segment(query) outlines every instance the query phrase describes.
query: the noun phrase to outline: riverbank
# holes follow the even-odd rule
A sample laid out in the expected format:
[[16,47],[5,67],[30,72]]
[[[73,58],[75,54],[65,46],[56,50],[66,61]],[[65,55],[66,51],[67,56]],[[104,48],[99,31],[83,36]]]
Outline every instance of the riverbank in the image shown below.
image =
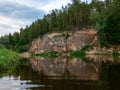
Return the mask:
[[20,57],[18,53],[12,50],[9,50],[4,47],[5,46],[0,46],[0,67],[7,69],[9,69],[12,65],[13,67],[14,63],[20,59]]

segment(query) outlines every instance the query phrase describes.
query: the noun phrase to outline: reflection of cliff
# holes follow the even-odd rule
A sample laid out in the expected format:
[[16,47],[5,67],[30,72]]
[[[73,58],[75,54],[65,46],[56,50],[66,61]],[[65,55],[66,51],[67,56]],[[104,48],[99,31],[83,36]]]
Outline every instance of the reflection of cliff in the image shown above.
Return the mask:
[[114,62],[114,60],[113,55],[107,55],[109,56],[101,55],[92,55],[94,54],[90,55],[92,54],[87,54],[86,57],[87,57],[94,60],[94,62],[100,62],[98,63],[104,62],[111,61],[109,62]]
[[[77,59],[72,59],[67,57],[52,59],[43,59],[37,57],[32,59],[31,60],[31,64],[33,69],[37,71],[41,74],[41,73],[46,76],[76,76],[82,79],[86,79],[90,80],[88,79],[92,80],[97,79],[98,75],[98,71],[97,73],[96,70],[94,67],[95,62],[94,64],[92,63],[88,63],[81,61],[83,60]],[[98,67],[96,63],[97,69]]]
[[[34,40],[33,40],[30,50],[32,52],[48,51],[54,50],[55,51],[64,52],[66,48],[65,47],[66,44],[65,39],[62,34],[63,33],[51,33],[44,35],[43,38],[38,38]],[[72,51],[77,50],[82,48],[80,47],[82,47],[89,44],[90,45],[96,46],[97,47],[98,45],[97,32],[93,30],[90,31],[86,30],[82,30],[80,31],[75,31],[75,32],[70,34],[70,36],[67,40],[68,51],[69,50],[74,50]]]
[[98,90],[97,84],[96,81],[92,80],[82,80],[71,78],[67,79],[69,78],[65,79],[64,77],[55,77],[57,78],[53,77],[55,78],[51,77],[47,78],[47,77],[41,80],[41,81],[45,86],[45,87],[41,89],[43,90]]

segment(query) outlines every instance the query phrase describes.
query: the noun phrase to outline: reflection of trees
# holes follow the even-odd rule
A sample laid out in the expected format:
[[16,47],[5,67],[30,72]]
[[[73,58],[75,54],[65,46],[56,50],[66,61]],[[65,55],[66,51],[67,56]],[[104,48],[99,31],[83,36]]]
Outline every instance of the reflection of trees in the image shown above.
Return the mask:
[[[120,81],[120,63],[115,61],[113,62],[110,61],[106,59],[106,62],[101,62],[99,76],[99,80],[100,78],[99,82],[101,82],[100,85],[101,88],[109,88],[109,89],[110,90],[114,90],[112,89],[117,90],[119,90],[119,87],[120,83],[119,85]],[[105,89],[105,90],[109,90],[107,89]]]

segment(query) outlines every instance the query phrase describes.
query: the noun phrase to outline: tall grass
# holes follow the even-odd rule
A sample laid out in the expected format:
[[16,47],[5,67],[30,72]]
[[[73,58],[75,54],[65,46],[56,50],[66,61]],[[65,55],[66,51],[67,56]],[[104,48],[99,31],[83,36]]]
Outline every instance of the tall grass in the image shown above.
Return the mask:
[[9,50],[5,48],[3,48],[5,47],[0,45],[0,67],[6,69],[8,69],[16,63],[16,60],[17,62],[20,58],[19,54],[17,52],[10,50]]

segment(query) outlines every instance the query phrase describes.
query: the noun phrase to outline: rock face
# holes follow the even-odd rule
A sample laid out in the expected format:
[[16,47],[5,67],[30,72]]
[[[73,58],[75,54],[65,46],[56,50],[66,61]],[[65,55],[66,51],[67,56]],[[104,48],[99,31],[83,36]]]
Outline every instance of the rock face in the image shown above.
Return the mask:
[[53,34],[45,35],[47,36],[43,38],[43,42],[41,47],[40,50],[47,51],[53,51],[51,50],[58,51],[64,51],[65,49],[65,40],[61,33],[51,33]]
[[24,52],[19,55],[23,58],[29,58],[30,57],[30,53],[26,52]]
[[39,47],[40,49],[42,44],[42,40],[39,36],[39,38],[33,40],[30,48],[30,51],[35,53],[39,52]]
[[50,51],[54,51],[65,52],[66,50],[66,44],[67,46],[68,51],[73,51],[81,49],[83,46],[88,45],[92,45],[96,47],[98,46],[97,32],[93,30],[87,31],[89,30],[82,30],[80,31],[76,31],[72,34],[71,34],[67,40],[65,38],[62,33],[52,33],[44,35],[43,38],[38,38],[34,40],[33,40],[30,50],[31,52],[35,52]]

